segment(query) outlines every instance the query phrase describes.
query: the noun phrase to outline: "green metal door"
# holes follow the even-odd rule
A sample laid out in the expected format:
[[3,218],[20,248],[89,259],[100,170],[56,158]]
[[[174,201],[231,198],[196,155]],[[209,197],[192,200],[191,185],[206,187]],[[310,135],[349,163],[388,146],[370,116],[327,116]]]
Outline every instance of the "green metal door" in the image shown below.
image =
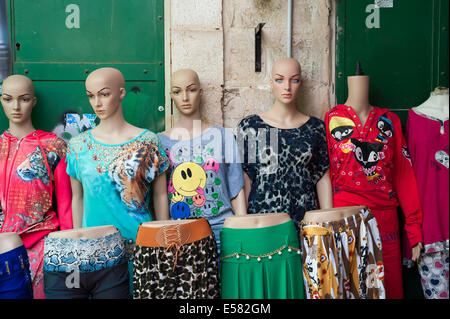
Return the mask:
[[[38,101],[32,116],[34,127],[48,131],[52,131],[61,124],[65,113],[71,111],[81,114],[93,113],[85,92],[84,81],[88,74],[95,69],[106,66],[117,68],[123,73],[126,80],[127,95],[123,101],[125,119],[134,125],[156,131],[164,130],[164,0],[41,0],[37,1],[21,0],[8,0],[9,31],[12,54],[12,73],[25,75],[31,78],[35,85]],[[0,118],[0,126],[3,131],[9,124],[3,113]]]
[[448,88],[448,0],[337,0],[336,51],[336,95],[338,103],[344,103],[347,96],[347,76],[353,75],[355,69],[356,61],[360,61],[365,74],[370,76],[370,103],[382,107],[387,107],[398,114],[404,124],[409,108],[419,105],[427,99],[434,88],[440,85]]

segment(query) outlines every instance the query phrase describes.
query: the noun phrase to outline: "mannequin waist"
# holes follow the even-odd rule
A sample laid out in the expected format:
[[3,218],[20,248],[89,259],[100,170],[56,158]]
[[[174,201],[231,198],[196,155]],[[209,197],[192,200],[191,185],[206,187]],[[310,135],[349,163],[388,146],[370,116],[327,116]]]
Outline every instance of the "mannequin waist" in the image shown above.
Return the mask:
[[82,228],[73,229],[54,232],[48,234],[48,238],[62,238],[83,239],[92,239],[106,236],[114,233],[118,231],[116,227],[111,225],[107,225],[105,226],[101,226]]
[[367,208],[367,206],[348,206],[346,207],[342,207],[327,209],[319,210],[315,210],[306,212],[303,221],[308,222],[322,223],[327,222],[338,221],[356,214],[362,210]]
[[23,243],[18,234],[14,232],[8,232],[6,233],[0,233],[0,254],[2,254],[12,250],[23,245]]
[[275,213],[251,214],[240,216],[230,216],[225,219],[223,227],[226,228],[248,229],[251,228],[261,228],[273,226],[281,224],[291,220],[290,216],[286,213],[282,212],[278,213],[274,212]]

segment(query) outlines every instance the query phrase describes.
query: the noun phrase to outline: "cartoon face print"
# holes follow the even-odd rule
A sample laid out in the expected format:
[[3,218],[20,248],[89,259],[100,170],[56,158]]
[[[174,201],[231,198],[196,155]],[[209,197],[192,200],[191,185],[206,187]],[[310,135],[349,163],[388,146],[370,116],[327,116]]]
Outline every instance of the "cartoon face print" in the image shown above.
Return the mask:
[[364,173],[368,176],[372,176],[376,174],[375,168],[377,163],[381,158],[380,152],[381,152],[383,148],[383,144],[377,143],[362,142],[356,139],[351,139],[352,143],[355,145],[354,152],[355,157],[357,161],[363,168]]
[[176,203],[184,200],[184,196],[175,191],[174,193],[168,195],[170,195],[170,200],[174,203]]
[[379,118],[377,122],[377,127],[380,132],[380,133],[376,139],[382,142],[386,142],[388,140],[385,138],[390,138],[394,135],[392,121],[387,117],[387,113],[386,113],[379,117]]
[[199,194],[192,197],[194,207],[201,207],[205,204],[206,200],[205,196]]
[[175,188],[173,186],[173,181],[171,180],[169,180],[168,187],[168,194],[170,194],[175,192]]
[[190,151],[188,147],[186,146],[182,146],[177,149],[171,151],[173,151],[173,160],[174,164],[180,163],[187,162],[190,160]]
[[218,186],[214,185],[211,185],[204,188],[204,195],[208,201],[214,202],[218,200],[219,196],[219,192],[220,190]]
[[221,180],[219,179],[217,174],[213,171],[211,170],[209,170],[204,173],[206,173],[207,183],[206,181],[206,186],[217,185],[218,187],[221,183]]
[[205,163],[203,167],[203,168],[205,171],[210,170],[214,171],[217,175],[219,168],[219,164],[217,160],[213,158],[208,158]]
[[355,147],[351,142],[349,139],[346,143],[341,143],[339,146],[342,152],[346,154],[347,153],[354,151],[354,147]]
[[338,142],[349,138],[353,135],[355,125],[353,121],[347,118],[335,116],[336,117],[332,117],[329,123],[329,127],[330,133],[334,139]]
[[171,211],[171,215],[173,219],[184,218],[188,218],[190,215],[190,209],[189,205],[183,202],[179,202],[172,206]]
[[184,196],[195,196],[200,192],[196,191],[200,188],[204,188],[206,184],[206,176],[205,172],[201,166],[195,163],[190,162],[186,162],[177,166],[174,171],[172,177],[174,189],[180,194]]
[[213,202],[207,201],[204,205],[202,209],[204,213],[205,216],[217,215],[219,211],[219,207],[216,205],[218,204]]

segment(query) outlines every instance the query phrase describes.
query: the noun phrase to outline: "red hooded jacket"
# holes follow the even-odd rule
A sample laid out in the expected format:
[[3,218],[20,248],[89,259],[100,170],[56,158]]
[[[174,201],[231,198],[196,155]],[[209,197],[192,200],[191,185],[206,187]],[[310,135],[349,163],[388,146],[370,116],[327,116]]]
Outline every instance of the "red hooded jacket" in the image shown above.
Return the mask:
[[18,232],[27,250],[51,232],[73,228],[71,204],[72,197],[70,179],[66,172],[66,166],[65,159],[67,146],[64,140],[60,139],[53,133],[37,130],[19,140],[5,131],[0,137],[0,196],[4,219],[0,232]]

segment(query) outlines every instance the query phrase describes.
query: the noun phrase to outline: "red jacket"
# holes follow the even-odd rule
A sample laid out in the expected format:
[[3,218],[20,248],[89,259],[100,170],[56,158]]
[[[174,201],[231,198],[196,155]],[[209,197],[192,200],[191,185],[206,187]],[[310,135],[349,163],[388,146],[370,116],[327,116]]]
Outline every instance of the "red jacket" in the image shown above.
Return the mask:
[[[72,197],[70,179],[66,172],[65,156],[67,144],[53,133],[37,130],[19,140],[5,131],[0,137],[0,193],[1,205],[4,215],[4,222],[0,232],[16,232],[20,235],[25,247],[29,248],[52,231],[69,229],[73,228],[71,204]],[[41,156],[45,153],[45,157]]]
[[[358,117],[352,108],[344,105],[338,105],[325,114],[325,119],[330,161],[330,168],[333,191],[333,201],[339,205],[367,205],[370,209],[380,211],[394,211],[400,204],[405,216],[405,230],[411,246],[423,241],[422,228],[422,211],[419,199],[416,180],[398,116],[386,109],[375,107],[370,113],[363,127]],[[397,225],[396,215],[385,220],[377,220],[381,230],[393,228],[387,224]]]

